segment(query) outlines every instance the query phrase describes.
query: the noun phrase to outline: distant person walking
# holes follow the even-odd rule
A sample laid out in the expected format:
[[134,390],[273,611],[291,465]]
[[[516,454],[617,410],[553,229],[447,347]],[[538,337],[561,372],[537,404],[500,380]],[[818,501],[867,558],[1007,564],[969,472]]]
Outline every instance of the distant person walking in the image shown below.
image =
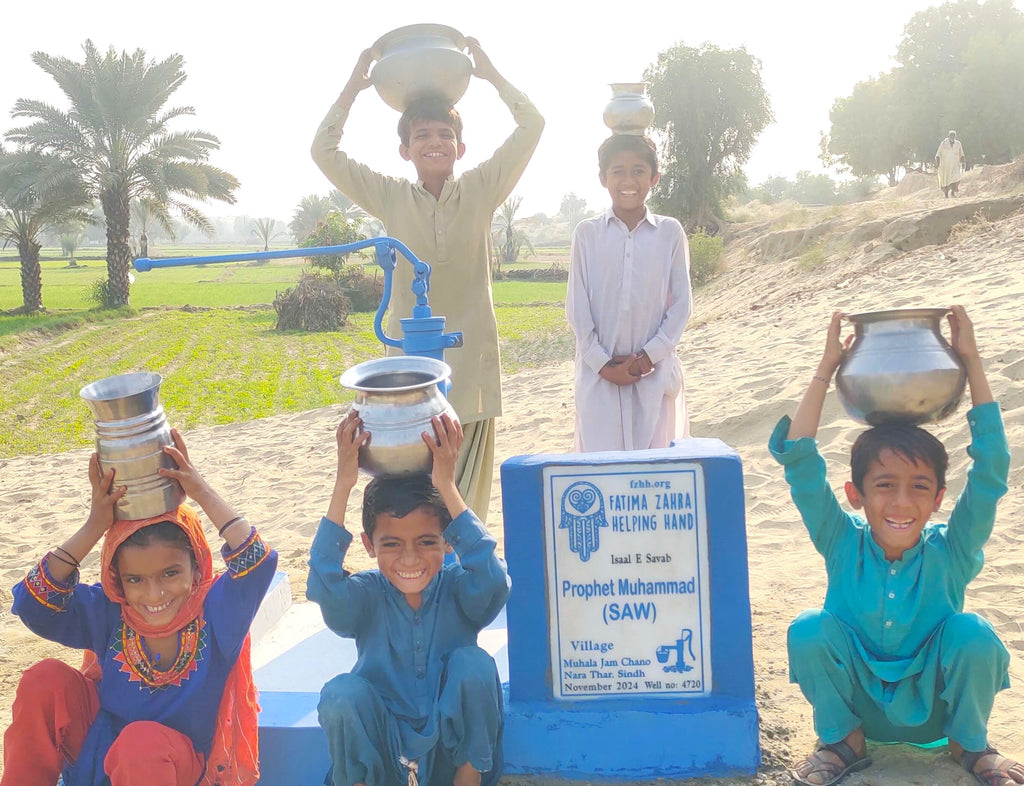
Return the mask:
[[947,199],[950,194],[957,197],[959,182],[962,176],[965,159],[962,143],[957,139],[955,130],[950,130],[946,138],[942,140],[936,153],[935,161],[939,186]]

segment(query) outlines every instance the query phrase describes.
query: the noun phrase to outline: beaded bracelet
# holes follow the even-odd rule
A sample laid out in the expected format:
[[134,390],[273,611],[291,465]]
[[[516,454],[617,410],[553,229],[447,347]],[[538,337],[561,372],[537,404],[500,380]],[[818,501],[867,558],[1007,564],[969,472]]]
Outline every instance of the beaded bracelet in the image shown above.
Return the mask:
[[826,385],[826,387],[830,386],[830,381],[826,378],[816,374],[811,379],[819,381]]
[[243,516],[236,516],[227,522],[222,526],[218,530],[218,535],[223,537],[223,534],[228,528],[241,521],[245,521],[247,517]]

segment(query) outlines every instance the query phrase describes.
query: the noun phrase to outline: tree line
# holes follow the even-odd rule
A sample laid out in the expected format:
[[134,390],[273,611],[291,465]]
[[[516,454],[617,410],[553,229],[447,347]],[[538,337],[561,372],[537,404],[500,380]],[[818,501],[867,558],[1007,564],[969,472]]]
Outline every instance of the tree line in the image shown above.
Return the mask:
[[[69,101],[66,109],[31,99],[18,99],[11,116],[24,124],[5,133],[13,152],[0,147],[0,237],[19,248],[25,311],[41,308],[40,238],[42,234],[95,220],[91,206],[99,203],[105,227],[109,307],[129,303],[130,223],[134,205],[137,223],[163,229],[173,235],[175,216],[203,231],[211,232],[211,221],[195,205],[213,200],[233,204],[239,184],[234,176],[209,162],[220,141],[208,131],[174,129],[174,121],[195,114],[191,106],[165,106],[186,78],[181,54],[158,61],[146,57],[144,50],[102,52],[86,40],[82,62],[38,52],[31,59],[56,81]],[[849,96],[837,98],[830,113],[831,130],[821,138],[821,161],[859,177],[886,176],[893,185],[903,169],[927,166],[947,129],[956,128],[973,162],[1002,163],[1024,153],[1024,17],[1009,0],[957,0],[919,12],[907,23],[890,72],[859,82]],[[773,120],[770,98],[761,78],[761,62],[744,48],[722,49],[708,42],[696,48],[679,43],[660,53],[643,74],[656,110],[652,133],[660,147],[661,178],[651,195],[652,209],[680,219],[688,229],[716,234],[723,225],[723,203],[727,196],[749,192],[743,169],[760,134]],[[302,241],[333,214],[334,235],[378,234],[384,229],[339,194],[303,197],[288,228]],[[509,203],[495,216],[494,241],[505,263],[529,245],[515,223],[518,204]],[[260,219],[251,230],[266,246],[284,230],[272,219]],[[568,193],[561,208],[573,226],[586,208]],[[791,188],[822,191],[825,182],[806,173]],[[783,186],[770,180],[760,187],[768,194]]]
[[830,112],[831,131],[821,137],[821,160],[827,165],[836,165],[857,176],[884,176],[894,186],[903,170],[926,168],[932,163],[938,144],[952,128],[964,142],[969,164],[996,164],[1008,162],[1024,152],[1024,15],[1008,0],[958,0],[917,12],[906,26],[894,57],[897,65],[889,71],[858,83],[850,95],[836,100]]

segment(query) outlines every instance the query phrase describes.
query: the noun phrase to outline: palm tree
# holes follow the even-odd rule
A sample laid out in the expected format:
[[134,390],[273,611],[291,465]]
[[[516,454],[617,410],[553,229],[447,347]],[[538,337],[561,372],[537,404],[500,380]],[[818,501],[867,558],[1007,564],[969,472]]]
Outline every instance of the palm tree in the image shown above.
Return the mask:
[[78,267],[77,262],[75,258],[75,254],[84,234],[82,225],[74,222],[66,224],[57,227],[62,254],[68,258],[68,267]]
[[48,229],[56,229],[63,223],[89,221],[91,198],[78,182],[74,172],[69,171],[65,163],[51,155],[23,150],[12,154],[0,152],[0,236],[3,240],[3,246],[14,245],[18,248],[20,263],[24,313],[31,313],[42,309],[42,283],[40,262],[41,234]]
[[510,196],[496,211],[492,224],[492,234],[496,248],[497,268],[499,272],[502,264],[511,264],[518,260],[521,251],[524,245],[533,254],[534,249],[528,236],[519,228],[515,224],[515,216],[522,202],[522,197]]
[[7,132],[8,139],[36,150],[54,153],[75,166],[88,191],[100,200],[106,224],[108,277],[112,306],[129,304],[130,228],[130,203],[137,199],[149,198],[165,213],[173,208],[192,224],[209,233],[213,230],[207,217],[187,200],[215,199],[233,204],[237,178],[207,163],[210,152],[219,148],[219,139],[205,130],[173,131],[168,127],[173,119],[195,113],[192,107],[165,108],[165,103],[186,79],[181,55],[173,55],[160,62],[147,59],[143,49],[117,54],[112,46],[103,56],[89,39],[85,42],[83,63],[35,51],[32,60],[54,79],[71,102],[67,111],[36,100],[18,99],[11,116],[32,120],[30,124]]
[[330,198],[314,194],[303,197],[294,212],[289,227],[297,243],[302,244],[317,227],[319,223],[325,220],[334,207]]
[[284,234],[284,230],[279,229],[275,229],[277,223],[275,219],[269,218],[261,218],[255,220],[251,229],[251,234],[256,236],[264,245],[264,251],[269,251],[269,243]]
[[570,236],[578,224],[586,216],[586,201],[573,192],[569,192],[563,196],[559,212],[566,217]]
[[148,243],[150,231],[157,223],[173,241],[176,235],[176,227],[165,205],[161,205],[151,197],[145,197],[132,201],[130,210],[131,214],[131,219],[139,228],[139,257],[149,257]]
[[341,212],[346,220],[351,223],[359,224],[368,217],[368,213],[354,203],[347,195],[334,188],[329,195],[329,197],[335,209]]

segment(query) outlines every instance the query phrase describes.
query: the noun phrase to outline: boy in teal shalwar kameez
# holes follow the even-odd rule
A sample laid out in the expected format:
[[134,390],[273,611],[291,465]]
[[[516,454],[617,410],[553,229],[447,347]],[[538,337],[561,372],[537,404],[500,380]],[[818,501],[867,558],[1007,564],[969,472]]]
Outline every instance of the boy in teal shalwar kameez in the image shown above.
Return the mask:
[[839,341],[841,313],[833,315],[824,355],[793,418],[784,417],[771,436],[770,449],[785,471],[792,495],[817,550],[825,557],[828,585],[824,608],[802,612],[789,628],[788,645],[791,677],[814,707],[814,725],[822,744],[793,769],[794,781],[811,786],[836,783],[851,772],[869,766],[865,739],[928,743],[948,736],[951,753],[979,782],[995,786],[1024,783],[1024,768],[987,745],[986,728],[996,692],[1008,687],[1008,653],[987,620],[963,611],[965,587],[983,568],[982,548],[993,530],[997,500],[1006,492],[1009,455],[998,403],[993,400],[968,317],[962,307],[954,306],[949,318],[953,346],[966,365],[973,406],[968,415],[973,440],[968,450],[974,463],[947,524],[928,523],[945,495],[946,450],[934,436],[915,426],[894,423],[869,429],[858,437],[851,454],[852,479],[844,486],[849,503],[864,515],[844,512],[832,491],[814,439],[830,380],[851,340]]

